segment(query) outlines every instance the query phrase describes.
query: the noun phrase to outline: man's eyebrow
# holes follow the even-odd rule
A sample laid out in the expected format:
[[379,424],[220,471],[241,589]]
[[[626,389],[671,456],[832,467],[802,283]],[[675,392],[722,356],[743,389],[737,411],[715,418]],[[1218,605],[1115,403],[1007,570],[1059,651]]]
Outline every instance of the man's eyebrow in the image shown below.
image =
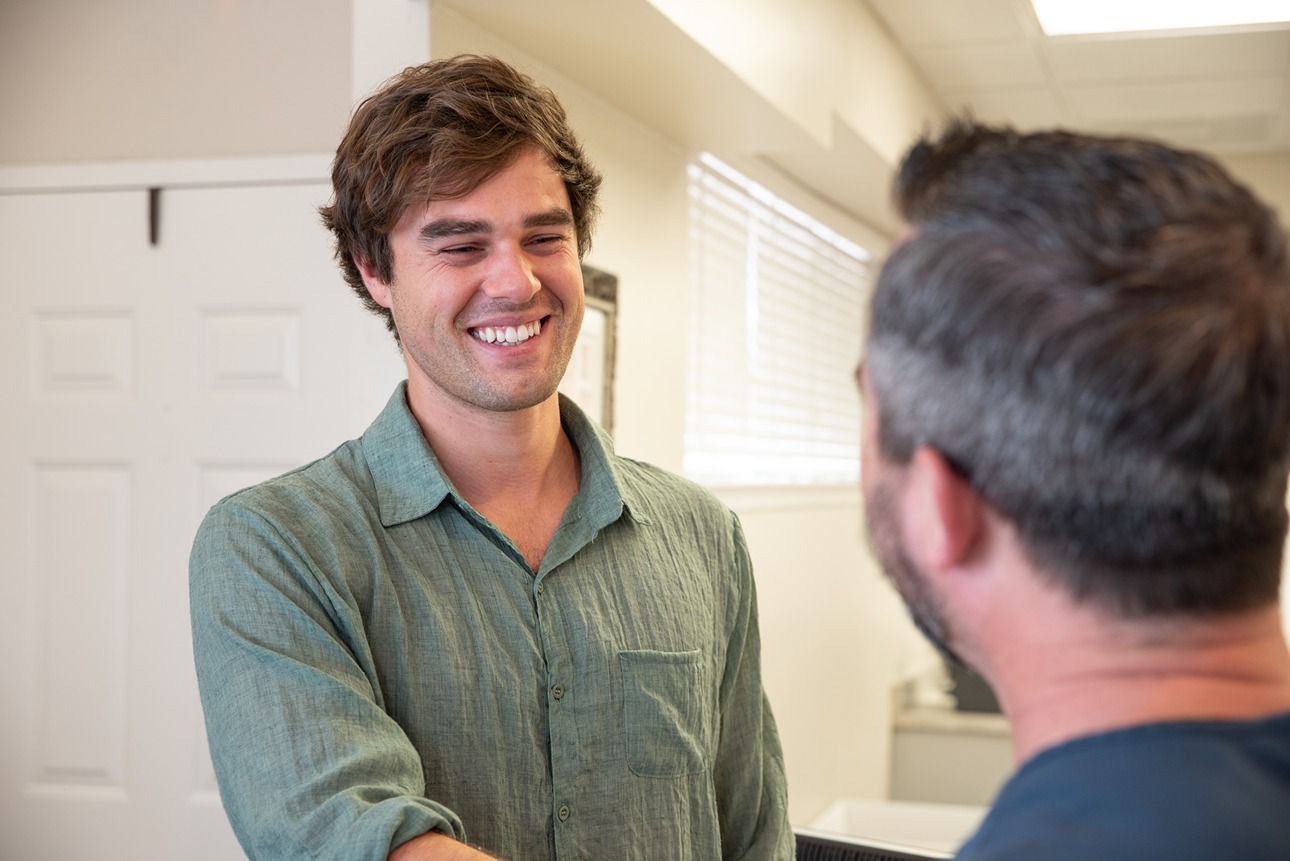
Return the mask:
[[425,240],[431,240],[467,234],[486,233],[491,231],[491,226],[487,221],[479,220],[455,219],[440,219],[429,222],[422,227],[419,232],[420,237]]
[[[493,225],[485,220],[445,218],[429,222],[419,229],[419,236],[425,241],[470,234],[485,234],[493,231]],[[527,216],[523,223],[525,228],[544,227],[560,227],[574,224],[574,218],[569,210],[562,208],[553,209]]]
[[574,219],[572,214],[569,210],[562,208],[554,208],[550,210],[525,217],[524,224],[527,228],[551,226],[553,227],[574,225]]

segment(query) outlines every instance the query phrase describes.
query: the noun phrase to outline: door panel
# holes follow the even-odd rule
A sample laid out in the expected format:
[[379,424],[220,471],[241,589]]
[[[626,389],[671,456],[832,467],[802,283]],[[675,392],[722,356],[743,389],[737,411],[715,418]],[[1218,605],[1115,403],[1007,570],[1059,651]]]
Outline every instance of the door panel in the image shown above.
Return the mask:
[[315,208],[327,198],[325,183],[171,190],[162,192],[159,244],[149,244],[147,190],[0,195],[0,282],[7,310],[0,317],[0,394],[5,405],[0,434],[0,543],[7,551],[0,578],[12,619],[0,631],[0,794],[0,856],[28,859],[232,859],[242,857],[220,808],[197,698],[188,626],[186,563],[193,532],[208,506],[229,492],[319,456],[366,427],[403,373],[400,357],[378,321],[368,317],[339,276]]

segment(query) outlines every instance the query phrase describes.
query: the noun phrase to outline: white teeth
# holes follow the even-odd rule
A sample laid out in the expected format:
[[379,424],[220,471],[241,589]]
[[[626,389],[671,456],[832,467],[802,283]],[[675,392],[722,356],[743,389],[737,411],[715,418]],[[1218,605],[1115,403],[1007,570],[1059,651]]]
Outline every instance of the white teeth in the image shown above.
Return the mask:
[[471,330],[474,337],[484,342],[513,345],[523,342],[540,333],[541,329],[540,320],[517,326],[495,327],[482,327]]

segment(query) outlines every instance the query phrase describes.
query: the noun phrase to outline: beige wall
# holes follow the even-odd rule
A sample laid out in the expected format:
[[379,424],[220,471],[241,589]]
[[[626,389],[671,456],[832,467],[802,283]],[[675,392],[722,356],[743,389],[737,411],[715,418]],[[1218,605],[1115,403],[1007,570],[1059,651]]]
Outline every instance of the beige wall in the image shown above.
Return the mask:
[[1290,154],[1262,154],[1258,155],[1234,155],[1224,156],[1220,159],[1236,177],[1247,184],[1270,205],[1277,210],[1283,223],[1290,227]]
[[347,0],[243,0],[236,2],[153,0],[2,0],[0,8],[0,164],[278,154],[330,151],[347,119],[350,107],[351,3]]
[[913,65],[903,55],[866,5],[852,0],[797,0],[791,4],[776,0],[648,0],[706,49],[732,69],[742,80],[805,133],[828,149],[834,147],[837,123],[858,134],[883,161],[894,164],[907,145],[911,135],[939,113],[939,106]]

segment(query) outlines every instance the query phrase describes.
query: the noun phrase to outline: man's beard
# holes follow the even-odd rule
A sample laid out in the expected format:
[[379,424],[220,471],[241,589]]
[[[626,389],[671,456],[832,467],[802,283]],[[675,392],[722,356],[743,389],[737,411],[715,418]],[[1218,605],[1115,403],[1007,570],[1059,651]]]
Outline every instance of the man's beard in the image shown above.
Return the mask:
[[885,574],[900,596],[915,626],[943,657],[958,664],[965,664],[952,647],[952,637],[939,601],[926,578],[919,570],[903,546],[901,523],[896,507],[894,490],[888,482],[880,480],[865,500],[866,510],[865,519],[870,544],[876,555]]

